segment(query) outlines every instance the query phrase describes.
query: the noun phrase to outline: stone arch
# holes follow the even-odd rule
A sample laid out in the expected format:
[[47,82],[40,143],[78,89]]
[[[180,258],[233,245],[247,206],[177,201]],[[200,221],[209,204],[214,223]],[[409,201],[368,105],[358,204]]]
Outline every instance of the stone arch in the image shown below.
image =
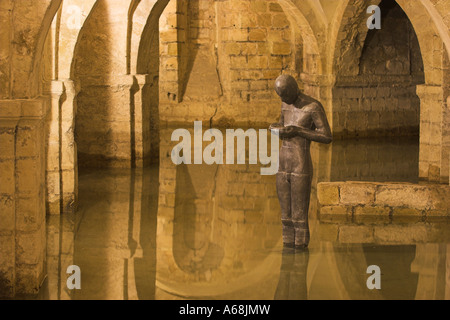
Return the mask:
[[327,70],[330,74],[336,74],[355,75],[359,72],[358,65],[355,61],[359,61],[368,30],[366,23],[368,17],[366,11],[369,5],[379,5],[382,0],[372,0],[366,2],[355,0],[346,0],[340,2],[335,15],[330,34],[330,47],[328,51]]
[[34,97],[40,93],[41,86],[40,79],[40,71],[45,42],[51,25],[54,17],[59,9],[63,0],[52,0],[51,2],[47,1],[46,11],[44,16],[40,16],[39,14],[35,16],[36,21],[41,22],[40,29],[35,43],[36,47],[34,52],[32,65],[30,65],[29,80],[27,83],[28,84],[27,97]]
[[[419,174],[421,179],[444,182],[448,182],[449,155],[449,146],[445,141],[444,136],[450,122],[445,112],[445,101],[448,94],[445,90],[445,70],[448,66],[448,53],[445,52],[449,42],[449,35],[448,30],[439,11],[432,2],[425,0],[412,3],[407,1],[397,0],[397,4],[401,7],[411,23],[417,36],[423,61],[425,77],[425,85],[417,86],[417,93],[420,99],[420,165]],[[365,10],[369,4],[352,0],[344,2],[339,6],[333,24],[339,25],[338,30],[332,31],[330,39],[332,48],[328,52],[327,70],[338,77],[345,76],[355,76],[359,74],[358,65],[355,61],[359,61],[368,30],[366,26],[367,16]],[[333,118],[334,127],[338,126],[347,127],[334,113]],[[378,4],[382,1],[374,0],[370,4]],[[359,96],[360,92],[354,91],[351,95]],[[333,98],[344,98],[334,95]],[[364,92],[360,95],[364,98]]]
[[[331,46],[328,52],[327,67],[327,72],[337,75],[355,75],[359,72],[355,61],[359,61],[368,30],[366,23],[368,16],[366,12],[367,7],[371,5],[379,5],[382,0],[372,0],[369,2],[361,2],[357,0],[348,0],[340,2],[333,23],[338,28],[331,28],[331,33],[330,40]],[[442,18],[432,5],[429,0],[420,1],[413,3],[403,0],[396,1],[406,14],[413,25],[419,41],[424,59],[425,75],[427,83],[433,83],[434,80],[431,75],[436,68],[433,64],[433,42],[436,37],[445,44],[450,43],[450,37],[448,30],[445,32]]]
[[[138,70],[138,58],[144,31],[147,27],[149,23],[155,25],[155,20],[154,16],[157,15],[156,21],[157,21],[161,13],[157,14],[158,9],[154,6],[159,2],[156,0],[149,1],[133,0],[130,6],[129,13],[129,28],[128,40],[129,44],[128,53],[129,74],[139,74]],[[163,1],[159,1],[161,4]]]
[[416,88],[421,101],[420,120],[421,125],[419,167],[419,176],[423,180],[445,183],[449,181],[450,144],[447,137],[450,131],[450,117],[448,113],[446,100],[450,95],[448,78],[445,76],[448,72],[449,65],[450,33],[438,9],[443,7],[429,0],[422,0],[413,6],[408,1],[398,0],[399,4],[408,15],[416,31],[419,41],[424,62],[425,74],[425,84]]
[[292,26],[296,26],[302,35],[304,47],[305,68],[306,73],[319,75],[323,73],[323,64],[321,50],[320,39],[324,40],[323,35],[323,31],[326,27],[325,26],[324,18],[317,18],[317,10],[313,10],[310,5],[310,1],[302,1],[282,0],[278,2],[282,7],[291,23]]
[[134,76],[134,85],[131,90],[131,95],[130,106],[133,111],[134,117],[133,121],[134,125],[133,129],[134,133],[134,147],[137,158],[138,166],[145,166],[151,163],[157,163],[159,160],[159,142],[160,138],[159,131],[159,71],[160,67],[159,20],[169,2],[168,0],[160,0],[156,1],[147,1],[140,3],[134,8],[130,6],[130,15],[132,14],[130,25],[132,29],[129,32],[129,73]]

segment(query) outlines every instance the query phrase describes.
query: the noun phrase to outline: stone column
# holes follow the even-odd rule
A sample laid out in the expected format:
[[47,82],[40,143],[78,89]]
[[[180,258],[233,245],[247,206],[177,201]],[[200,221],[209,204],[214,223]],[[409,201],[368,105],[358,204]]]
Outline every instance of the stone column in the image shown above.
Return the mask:
[[15,262],[16,258],[15,249],[15,237],[16,233],[15,226],[15,208],[16,204],[15,195],[15,138],[18,119],[11,118],[7,117],[12,114],[19,105],[7,104],[0,100],[0,222],[0,297],[12,297],[15,293]]
[[447,101],[446,108],[444,112],[443,134],[443,148],[444,158],[448,161],[447,164],[447,168],[449,168],[445,171],[449,176],[449,177],[448,181],[450,185],[450,95],[447,99]]
[[50,102],[46,97],[27,100],[14,100],[0,101],[0,200],[0,296],[12,297],[17,294],[37,294],[44,277],[44,266],[46,246],[45,231],[45,120]]
[[419,179],[435,182],[444,182],[443,179],[449,179],[446,177],[448,170],[444,171],[448,166],[448,159],[443,159],[443,120],[444,111],[443,90],[442,86],[420,85],[417,88],[417,94],[420,99],[420,142],[419,165]]
[[71,213],[76,211],[76,205],[78,193],[78,174],[77,151],[77,147],[74,134],[75,126],[75,120],[77,109],[77,96],[81,88],[72,80],[64,80],[64,99],[61,104],[61,130],[61,184],[62,206],[62,213]]
[[53,214],[68,213],[76,211],[77,185],[77,161],[76,146],[74,136],[74,131],[76,108],[76,97],[79,91],[74,82],[70,80],[55,80],[49,85],[50,89],[48,93],[51,97],[51,106],[49,114],[46,120],[47,134],[46,154],[47,164],[46,170],[47,192],[47,214]]
[[60,126],[60,108],[61,98],[64,92],[64,85],[62,81],[53,80],[49,86],[50,90],[46,93],[51,97],[51,103],[50,110],[46,119],[46,202],[46,209],[47,213],[52,215],[55,214],[59,215],[61,211],[61,149]]
[[149,125],[149,119],[145,119],[144,100],[143,94],[145,88],[149,81],[149,76],[144,74],[139,75],[135,75],[135,85],[131,88],[132,105],[130,106],[132,110],[132,120],[131,118],[132,132],[133,156],[134,167],[140,168],[144,166],[144,159],[146,151],[145,143],[147,138],[145,132]]

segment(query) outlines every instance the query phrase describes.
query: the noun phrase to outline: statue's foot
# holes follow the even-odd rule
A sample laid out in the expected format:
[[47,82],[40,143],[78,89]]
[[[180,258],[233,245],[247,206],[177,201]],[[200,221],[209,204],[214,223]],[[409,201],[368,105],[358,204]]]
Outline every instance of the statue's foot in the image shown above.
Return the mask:
[[284,242],[283,245],[285,248],[294,248],[296,247],[294,242],[290,242],[288,243]]
[[283,242],[285,247],[289,247],[293,248],[295,245],[295,229],[293,224],[292,221],[287,220],[283,220],[282,222],[283,226]]
[[298,248],[304,248],[308,247],[310,240],[310,233],[309,229],[307,225],[301,225],[295,227],[295,247]]

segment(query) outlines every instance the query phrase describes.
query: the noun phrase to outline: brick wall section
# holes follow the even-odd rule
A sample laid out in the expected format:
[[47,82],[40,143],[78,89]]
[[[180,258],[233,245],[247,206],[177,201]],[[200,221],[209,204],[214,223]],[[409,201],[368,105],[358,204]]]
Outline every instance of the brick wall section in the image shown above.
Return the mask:
[[443,185],[420,185],[404,183],[379,183],[357,182],[335,182],[333,183],[319,183],[317,194],[320,206],[320,215],[340,215],[357,217],[368,216],[375,216],[388,218],[400,216],[424,217],[443,216],[450,216],[450,204],[448,200],[450,196],[450,187]]
[[[217,2],[209,0],[197,0],[188,2],[187,17],[180,8],[177,13],[178,29],[178,39],[173,38],[176,34],[171,24],[161,35],[161,47],[162,53],[160,102],[161,118],[162,122],[190,122],[196,120],[208,121],[212,119],[216,126],[237,124],[254,125],[255,123],[264,124],[275,121],[279,115],[279,100],[273,88],[275,79],[284,72],[298,76],[302,67],[302,44],[300,39],[295,39],[289,22],[280,5],[275,1],[228,0]],[[170,79],[176,80],[178,71],[179,88],[168,90]],[[167,20],[172,14],[167,7],[165,13]],[[165,33],[173,35],[171,42]],[[183,95],[174,96],[175,90]],[[180,74],[181,67],[187,71]]]
[[[281,70],[290,68],[291,58],[293,51],[291,43],[292,33],[288,20],[281,7],[274,1],[241,1],[231,0],[221,3],[220,10],[222,14],[219,21],[220,25],[220,44],[224,53],[223,57],[225,65],[230,66],[228,87],[233,101],[240,102],[245,102],[257,100],[270,100],[272,96],[273,80],[280,75]],[[223,73],[227,71],[222,69]]]
[[333,129],[335,137],[358,137],[391,136],[418,135],[419,131],[419,109],[420,103],[419,99],[415,93],[416,87],[414,84],[407,80],[404,86],[400,85],[401,78],[391,79],[397,85],[367,83],[364,85],[351,84],[347,86],[333,88]]

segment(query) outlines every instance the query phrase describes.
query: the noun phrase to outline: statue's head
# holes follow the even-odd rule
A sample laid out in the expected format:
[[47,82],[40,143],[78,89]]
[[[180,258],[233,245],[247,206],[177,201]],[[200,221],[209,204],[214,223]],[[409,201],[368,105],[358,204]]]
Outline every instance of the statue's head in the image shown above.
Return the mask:
[[288,104],[294,104],[298,98],[300,91],[299,87],[296,81],[292,76],[288,75],[280,75],[282,76],[278,77],[275,83],[275,90],[282,100],[284,102]]

